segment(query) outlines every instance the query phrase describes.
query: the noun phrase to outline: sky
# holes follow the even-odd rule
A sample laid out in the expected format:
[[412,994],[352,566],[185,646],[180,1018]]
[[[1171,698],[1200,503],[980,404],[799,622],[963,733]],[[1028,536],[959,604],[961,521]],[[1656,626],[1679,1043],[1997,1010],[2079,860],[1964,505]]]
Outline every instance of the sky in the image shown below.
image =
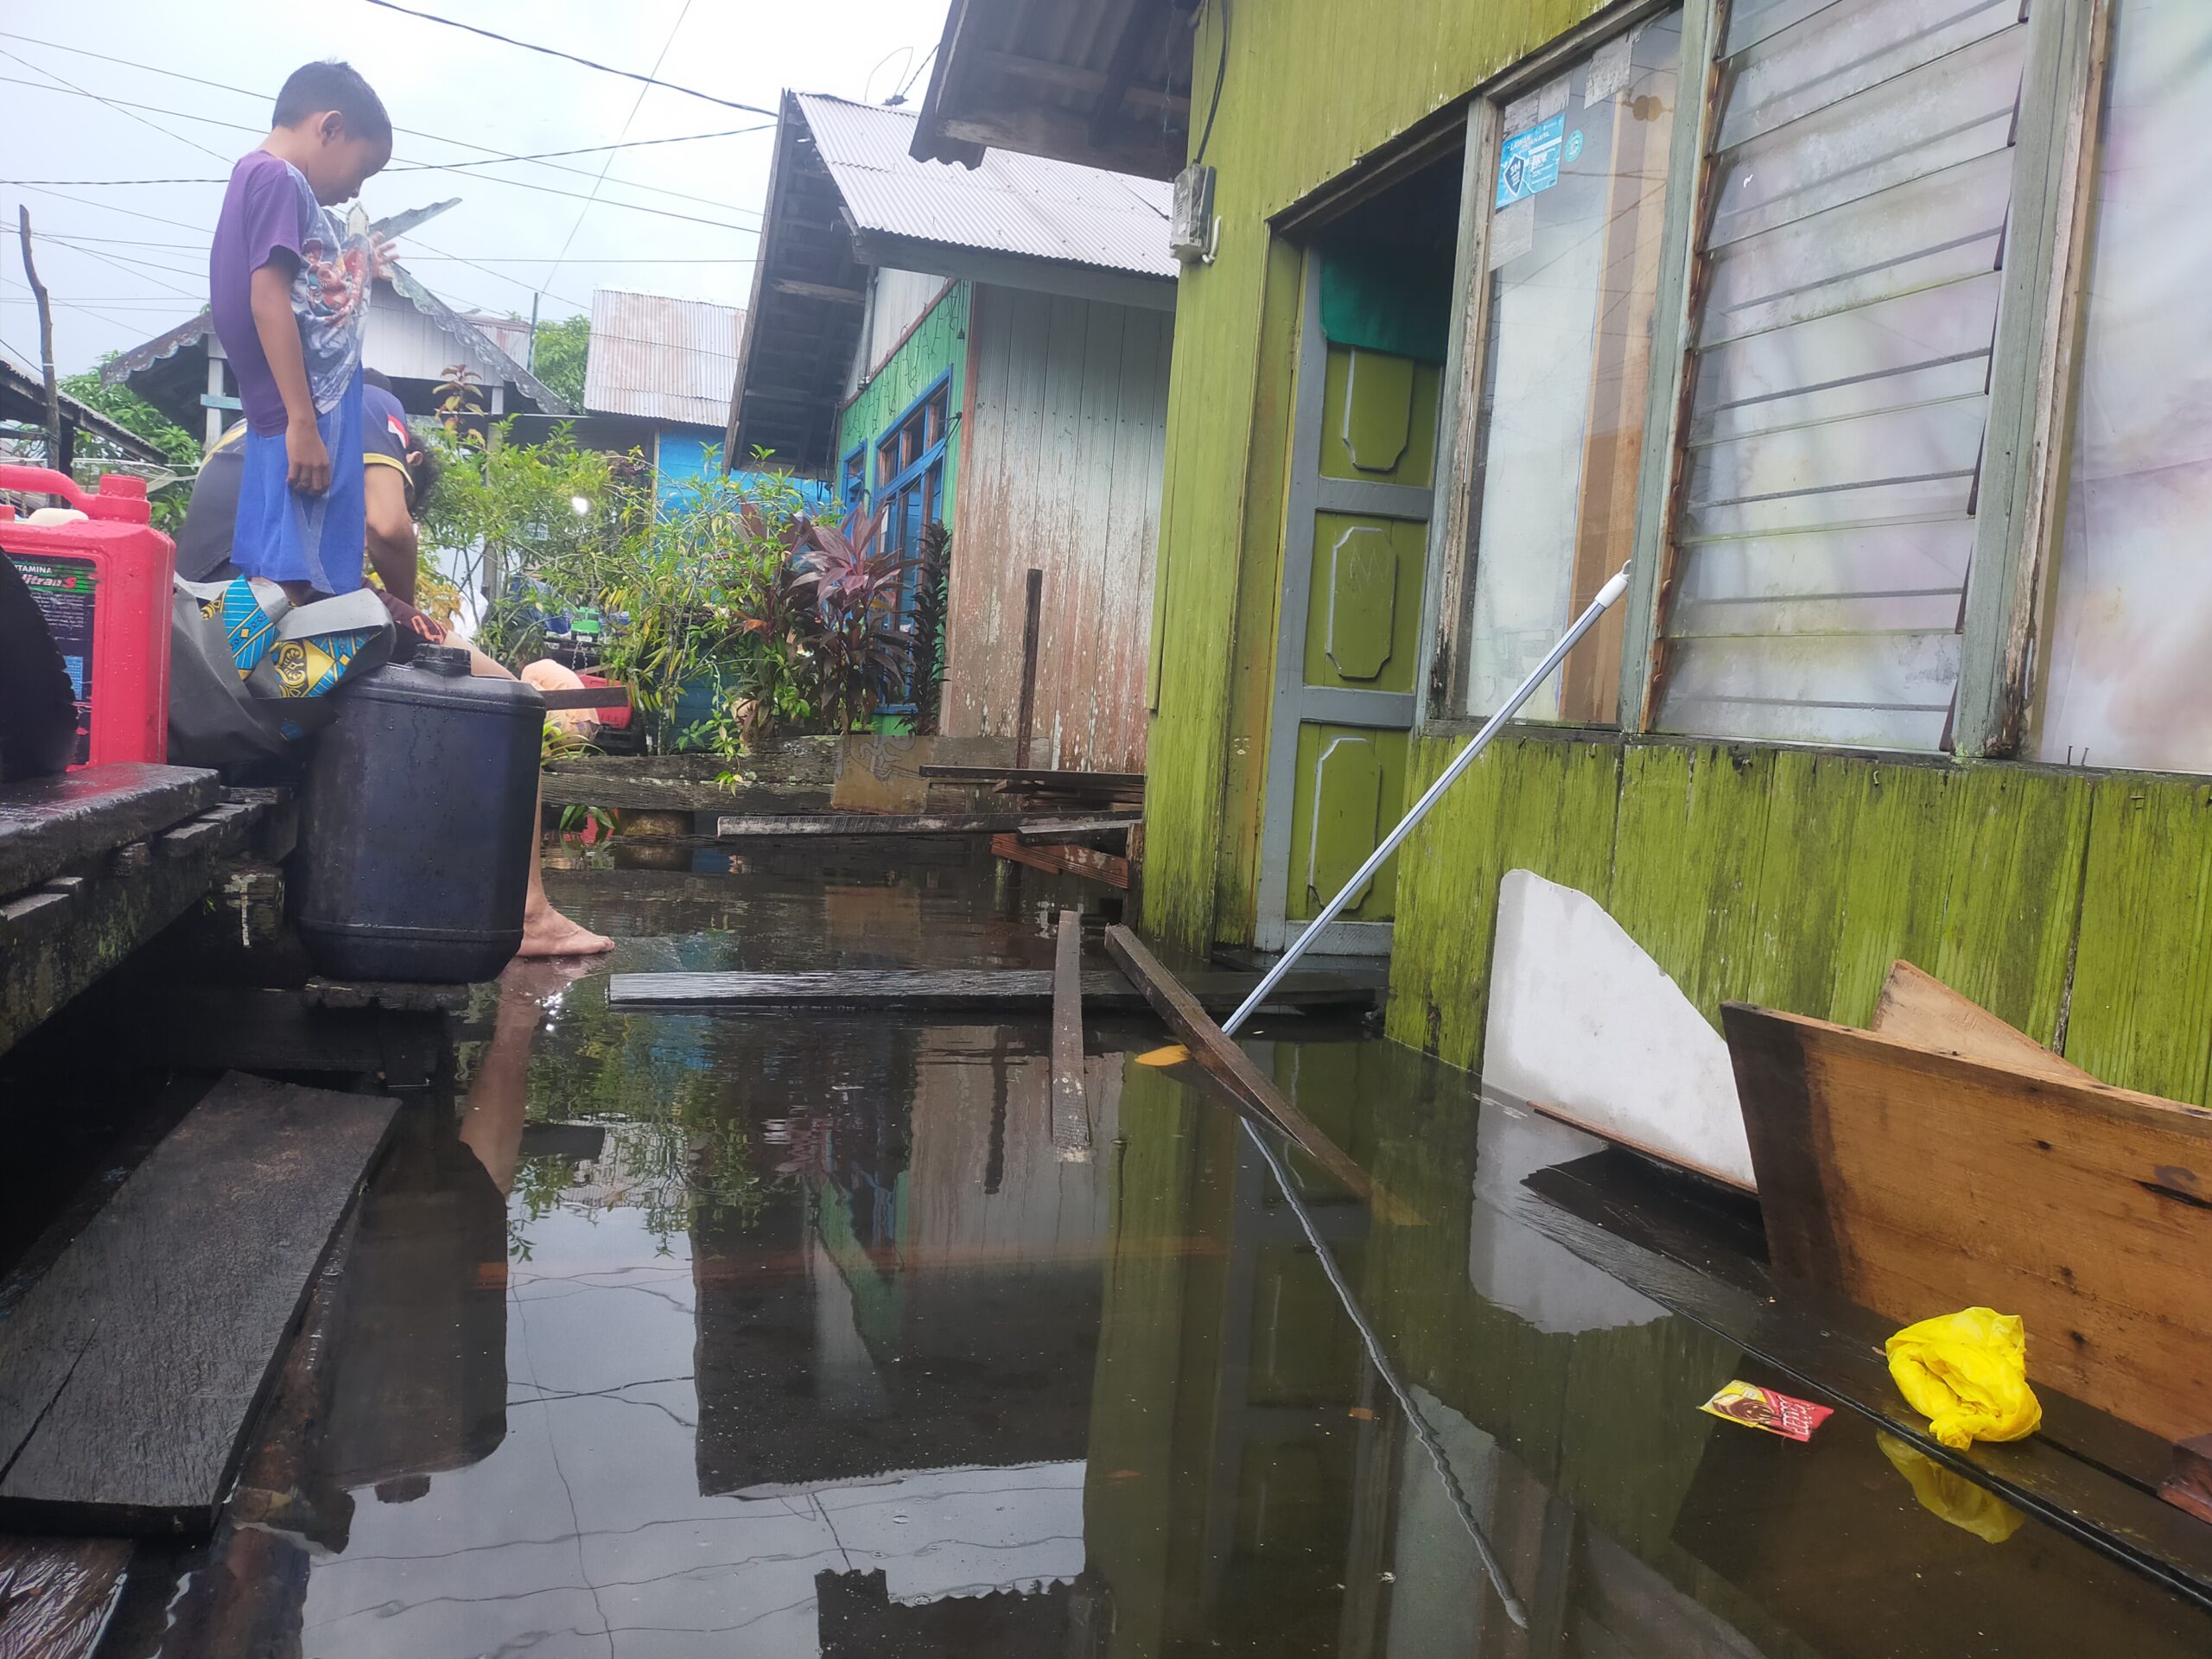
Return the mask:
[[[0,180],[7,235],[0,245],[0,352],[35,370],[38,327],[13,232],[19,204],[30,209],[39,273],[55,302],[56,364],[67,375],[193,316],[205,302],[207,237],[223,195],[221,182],[118,184],[92,181],[220,179],[265,133],[272,96],[290,69],[312,58],[343,57],[362,71],[384,99],[397,130],[393,164],[362,193],[373,218],[459,195],[459,205],[397,242],[397,257],[457,308],[528,315],[536,293],[545,321],[588,311],[594,286],[745,304],[772,150],[768,119],[351,0],[80,1],[63,6],[0,5]],[[526,8],[490,0],[404,0],[410,6],[645,74],[770,110],[785,87],[881,102],[900,91],[918,103],[944,16],[944,0],[539,0]],[[655,138],[687,138],[757,125],[760,130],[543,162],[404,171],[411,163],[438,164]]]

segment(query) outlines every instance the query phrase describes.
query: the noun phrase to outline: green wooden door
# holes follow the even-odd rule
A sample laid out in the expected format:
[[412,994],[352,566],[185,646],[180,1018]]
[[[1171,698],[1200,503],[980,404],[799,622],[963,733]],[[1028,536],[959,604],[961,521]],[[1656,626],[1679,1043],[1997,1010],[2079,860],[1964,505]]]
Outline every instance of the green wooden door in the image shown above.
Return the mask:
[[[1437,365],[1326,341],[1320,329],[1314,261],[1308,259],[1298,377],[1257,921],[1257,941],[1267,949],[1284,947],[1370,854],[1402,811],[1408,736],[1414,719],[1440,378]],[[1395,860],[1379,871],[1321,948],[1387,951],[1395,875]]]

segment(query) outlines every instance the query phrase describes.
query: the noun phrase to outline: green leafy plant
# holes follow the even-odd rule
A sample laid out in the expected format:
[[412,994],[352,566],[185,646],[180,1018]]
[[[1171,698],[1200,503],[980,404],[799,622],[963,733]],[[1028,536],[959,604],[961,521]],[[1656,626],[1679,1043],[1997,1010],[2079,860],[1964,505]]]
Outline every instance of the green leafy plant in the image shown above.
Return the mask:
[[921,529],[915,589],[913,698],[916,707],[915,731],[932,734],[938,729],[942,688],[946,667],[944,625],[949,606],[950,535],[942,522],[931,521]]
[[810,648],[819,660],[823,708],[835,731],[855,731],[883,704],[899,701],[909,683],[915,658],[915,635],[899,614],[906,574],[914,565],[883,545],[886,514],[855,512],[842,528],[810,524],[802,538],[798,556],[805,567],[803,593],[810,599],[819,629]]

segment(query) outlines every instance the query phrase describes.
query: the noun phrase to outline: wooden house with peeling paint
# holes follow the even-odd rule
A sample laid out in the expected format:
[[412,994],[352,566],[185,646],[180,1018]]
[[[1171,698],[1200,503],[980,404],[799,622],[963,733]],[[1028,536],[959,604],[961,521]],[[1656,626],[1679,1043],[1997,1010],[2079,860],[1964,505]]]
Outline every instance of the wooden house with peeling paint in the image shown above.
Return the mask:
[[1479,1065],[1500,875],[1519,866],[1595,896],[1711,1019],[1729,998],[1863,1024],[1891,959],[1907,957],[2110,1084],[2212,1102],[2212,314],[2200,301],[2207,152],[2194,118],[2212,86],[2212,10],[2194,0],[1400,0],[1163,7],[1127,0],[955,0],[915,133],[916,156],[969,162],[980,146],[1190,178],[1212,222],[1180,280],[1154,607],[1144,923],[1182,945],[1289,939],[1615,569],[1630,565],[1630,597],[1378,876],[1333,944],[1392,953],[1391,1034],[1467,1067]]
[[892,546],[911,550],[932,520],[951,531],[939,729],[948,736],[1012,736],[1020,699],[1028,571],[1043,573],[1031,766],[1134,772],[1145,764],[1147,665],[1177,267],[1166,251],[1167,186],[1090,166],[994,153],[972,169],[914,160],[912,111],[792,92],[783,99],[752,297],[746,315],[724,451],[726,465],[751,466],[754,455],[830,483],[845,505],[882,512]]

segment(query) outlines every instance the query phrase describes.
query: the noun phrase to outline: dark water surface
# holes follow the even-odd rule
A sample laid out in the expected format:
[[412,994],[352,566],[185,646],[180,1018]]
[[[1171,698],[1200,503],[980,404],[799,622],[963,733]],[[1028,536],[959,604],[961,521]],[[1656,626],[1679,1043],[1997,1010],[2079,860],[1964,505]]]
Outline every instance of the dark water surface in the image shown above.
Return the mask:
[[[2026,1519],[1994,1543],[1924,1509],[1861,1420],[1840,1413],[1806,1446],[1757,1434],[1695,1410],[1747,1364],[1738,1352],[1526,1230],[1494,1201],[1566,1133],[1476,1105],[1470,1079],[1356,1033],[1278,1024],[1255,1052],[1389,1194],[1370,1207],[1294,1157],[1289,1179],[1452,1475],[1449,1484],[1374,1365],[1268,1166],[1227,1109],[1129,1056],[1160,1039],[1141,1026],[1092,1028],[1090,1159],[1055,1155],[1045,1021],[609,1011],[601,967],[511,974],[451,1099],[416,1111],[362,1213],[321,1402],[279,1402],[223,1535],[138,1586],[111,1651],[251,1656],[976,1656],[976,1659],[1235,1654],[1345,1656],[2203,1654],[2212,1622],[2163,1590]],[[686,852],[698,869],[555,871],[556,901],[621,939],[613,969],[1051,963],[1050,882],[1020,888],[940,848],[836,854],[830,868]],[[1488,1586],[1453,1484],[1529,1614],[1523,1631]]]

